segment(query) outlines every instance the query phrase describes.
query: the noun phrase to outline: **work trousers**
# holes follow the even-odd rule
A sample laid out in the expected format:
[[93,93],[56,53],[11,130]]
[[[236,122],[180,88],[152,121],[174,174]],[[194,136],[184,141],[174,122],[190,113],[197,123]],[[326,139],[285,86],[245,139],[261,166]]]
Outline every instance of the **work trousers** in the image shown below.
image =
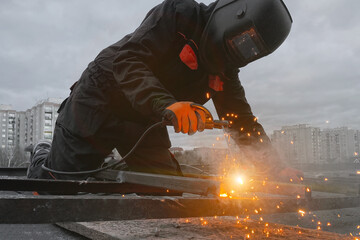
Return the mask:
[[[102,165],[105,157],[109,155],[115,147],[121,156],[125,156],[135,144],[138,139],[146,129],[146,127],[132,122],[123,123],[117,127],[106,129],[107,125],[96,135],[82,139],[73,135],[67,130],[57,124],[55,128],[55,133],[50,152],[43,150],[38,151],[33,157],[31,165],[29,169],[28,178],[34,178],[49,179],[53,178],[58,179],[85,179],[90,175],[81,175],[77,176],[56,174],[45,171],[41,168],[42,163],[49,168],[62,171],[69,171],[69,172],[90,170],[98,168]],[[169,145],[167,145],[168,137],[166,128],[159,127],[148,134],[143,141],[134,152],[126,161],[126,165],[121,165],[122,169],[126,170],[153,173],[173,175],[181,175],[180,167],[168,149]]]

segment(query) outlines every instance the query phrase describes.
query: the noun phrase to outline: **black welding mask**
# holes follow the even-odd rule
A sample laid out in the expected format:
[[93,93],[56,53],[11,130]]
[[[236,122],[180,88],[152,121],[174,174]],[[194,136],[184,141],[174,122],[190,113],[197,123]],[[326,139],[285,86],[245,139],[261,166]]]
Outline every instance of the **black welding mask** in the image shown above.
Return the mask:
[[208,71],[212,73],[216,73],[223,72],[227,67],[236,68],[243,67],[249,63],[267,55],[273,52],[281,45],[288,35],[290,31],[292,23],[291,15],[282,0],[219,0],[210,16],[202,34],[199,53],[201,62]]

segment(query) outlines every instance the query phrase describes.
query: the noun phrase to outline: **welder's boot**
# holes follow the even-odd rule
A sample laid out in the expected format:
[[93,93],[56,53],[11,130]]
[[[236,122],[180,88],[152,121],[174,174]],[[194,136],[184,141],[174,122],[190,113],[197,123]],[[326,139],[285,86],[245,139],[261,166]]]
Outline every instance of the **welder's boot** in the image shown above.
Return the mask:
[[44,162],[46,158],[50,151],[51,147],[51,142],[47,140],[44,140],[40,141],[34,146],[32,151],[31,152],[30,160],[30,164],[27,171],[27,177],[30,178],[31,178],[32,172],[36,171],[36,169],[41,168],[41,166]]

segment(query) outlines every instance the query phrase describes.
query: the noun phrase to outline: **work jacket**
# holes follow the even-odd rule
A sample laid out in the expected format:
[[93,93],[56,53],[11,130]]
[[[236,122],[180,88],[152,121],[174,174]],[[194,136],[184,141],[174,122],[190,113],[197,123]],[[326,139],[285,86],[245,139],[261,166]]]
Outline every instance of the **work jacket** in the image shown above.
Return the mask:
[[[230,69],[214,74],[209,74],[200,61],[198,52],[202,32],[215,4],[206,5],[190,0],[167,0],[152,9],[147,15],[141,24],[136,30],[119,41],[101,51],[94,61],[90,63],[74,89],[70,100],[77,103],[78,107],[73,107],[71,111],[76,114],[76,122],[81,123],[81,128],[74,126],[74,131],[82,131],[82,133],[91,134],[96,131],[109,118],[109,114],[128,121],[145,122],[161,121],[164,109],[175,102],[182,101],[189,101],[204,105],[209,99],[213,100],[218,116],[222,119],[230,121],[230,128],[233,137],[238,144],[247,145],[255,143],[265,143],[269,141],[261,125],[257,122],[245,97],[245,93],[238,77],[239,69]],[[69,120],[64,119],[62,124],[66,127],[75,124]],[[76,96],[82,95],[81,99]]]

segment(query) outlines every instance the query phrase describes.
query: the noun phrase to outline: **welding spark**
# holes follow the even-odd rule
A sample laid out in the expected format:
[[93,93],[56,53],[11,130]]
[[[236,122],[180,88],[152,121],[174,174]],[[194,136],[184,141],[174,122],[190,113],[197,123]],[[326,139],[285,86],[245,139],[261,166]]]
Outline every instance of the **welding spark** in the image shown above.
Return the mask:
[[228,196],[229,195],[225,193],[221,193],[219,196],[223,198],[227,198]]
[[236,182],[241,185],[243,185],[244,184],[243,179],[241,176],[237,176],[236,178]]
[[329,222],[328,221],[327,226],[331,226],[331,223]]
[[306,213],[306,212],[300,209],[299,211],[298,209],[298,213],[301,214],[302,217],[304,217]]

